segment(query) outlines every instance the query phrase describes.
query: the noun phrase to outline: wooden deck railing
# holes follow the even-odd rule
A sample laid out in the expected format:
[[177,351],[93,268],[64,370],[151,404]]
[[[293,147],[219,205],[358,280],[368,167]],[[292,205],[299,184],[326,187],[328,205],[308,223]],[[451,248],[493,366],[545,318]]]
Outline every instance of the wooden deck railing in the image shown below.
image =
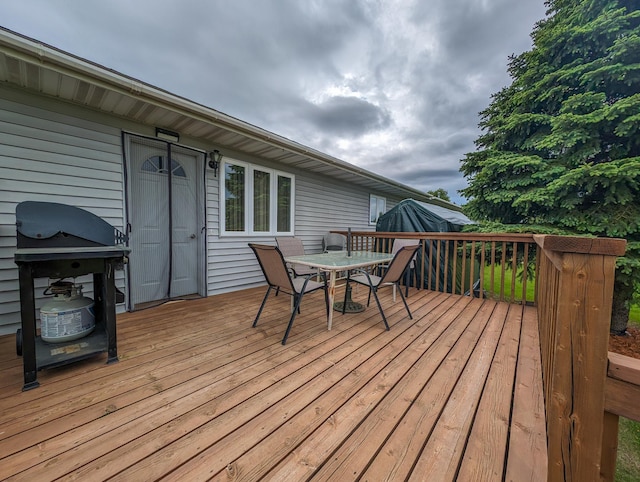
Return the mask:
[[351,248],[357,250],[390,251],[394,239],[421,239],[422,244],[418,259],[421,286],[432,290],[494,298],[515,303],[533,303],[537,306],[547,428],[549,481],[614,481],[619,415],[640,421],[640,361],[607,352],[616,258],[625,254],[626,241],[619,239],[611,239],[519,234],[439,233],[407,233],[351,232]]
[[[535,243],[531,234],[442,233],[351,232],[351,249],[356,250],[366,250],[384,252],[391,252],[394,239],[418,239],[422,241],[417,260],[420,286],[431,290],[455,294],[473,294],[478,297],[488,297],[514,303],[531,303],[535,301],[532,295],[527,296],[527,292],[534,293],[530,288],[535,278]],[[341,234],[348,235],[343,231],[335,231]]]

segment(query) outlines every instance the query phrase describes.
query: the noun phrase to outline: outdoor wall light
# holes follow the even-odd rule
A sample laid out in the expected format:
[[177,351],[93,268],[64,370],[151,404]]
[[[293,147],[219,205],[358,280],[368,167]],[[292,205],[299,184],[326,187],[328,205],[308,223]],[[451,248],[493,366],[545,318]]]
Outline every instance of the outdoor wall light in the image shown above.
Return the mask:
[[179,142],[179,133],[171,131],[158,127],[156,127],[156,137],[165,140],[173,142]]
[[219,166],[223,156],[217,149],[210,153],[210,159],[208,163],[209,167],[214,170],[214,177],[217,177],[218,171]]

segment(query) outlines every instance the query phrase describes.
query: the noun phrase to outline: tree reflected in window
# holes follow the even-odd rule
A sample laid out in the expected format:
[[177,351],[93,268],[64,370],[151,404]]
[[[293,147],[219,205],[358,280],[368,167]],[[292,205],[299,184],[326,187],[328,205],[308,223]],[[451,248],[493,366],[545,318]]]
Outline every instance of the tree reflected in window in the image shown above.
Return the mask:
[[246,188],[245,167],[226,163],[224,172],[225,174],[225,230],[231,232],[243,232],[245,229],[245,194]]

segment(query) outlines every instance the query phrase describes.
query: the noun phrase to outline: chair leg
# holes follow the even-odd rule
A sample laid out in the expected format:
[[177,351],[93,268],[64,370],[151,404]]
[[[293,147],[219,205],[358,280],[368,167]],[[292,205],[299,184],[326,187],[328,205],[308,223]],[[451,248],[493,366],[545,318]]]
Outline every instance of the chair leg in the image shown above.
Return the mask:
[[268,297],[273,286],[269,286],[267,291],[264,297],[256,317],[251,327],[255,327],[257,324],[258,320],[265,305]]
[[[377,290],[378,289],[374,288],[369,291],[372,291],[380,312],[383,319],[383,321],[387,331],[391,330],[390,329],[385,315],[382,308],[381,304],[377,295]],[[401,295],[402,297],[402,293],[401,290],[399,290]]]
[[405,298],[403,294],[401,289],[399,289],[400,294],[405,307],[410,319],[413,319],[412,315],[409,308]]
[[282,341],[282,345],[285,345],[291,329],[295,318],[299,311],[300,304],[303,294],[301,294],[295,297],[296,299],[294,308]]
[[405,294],[408,298],[409,291],[409,287],[411,280],[411,268],[407,268],[406,272],[405,273]]
[[326,274],[327,273],[323,272],[322,277],[324,285],[324,293],[327,317],[329,316],[329,312],[330,308],[329,305],[328,288],[327,283]]
[[[343,303],[342,312],[343,316],[345,314],[346,310],[347,296],[349,288],[349,274],[347,274],[346,282],[345,287],[345,291]],[[331,309],[331,307],[328,308]]]

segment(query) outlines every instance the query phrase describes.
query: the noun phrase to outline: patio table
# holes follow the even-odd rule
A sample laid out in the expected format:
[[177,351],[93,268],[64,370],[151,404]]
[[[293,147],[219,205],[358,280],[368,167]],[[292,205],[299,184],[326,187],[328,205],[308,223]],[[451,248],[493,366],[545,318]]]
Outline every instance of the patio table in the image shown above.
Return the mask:
[[285,261],[289,263],[303,265],[313,267],[330,274],[328,290],[329,307],[328,324],[328,330],[332,329],[333,308],[335,293],[335,289],[338,272],[375,265],[392,261],[394,255],[390,253],[382,253],[366,251],[351,251],[350,255],[345,251],[332,251],[327,253],[311,254],[285,257]]

